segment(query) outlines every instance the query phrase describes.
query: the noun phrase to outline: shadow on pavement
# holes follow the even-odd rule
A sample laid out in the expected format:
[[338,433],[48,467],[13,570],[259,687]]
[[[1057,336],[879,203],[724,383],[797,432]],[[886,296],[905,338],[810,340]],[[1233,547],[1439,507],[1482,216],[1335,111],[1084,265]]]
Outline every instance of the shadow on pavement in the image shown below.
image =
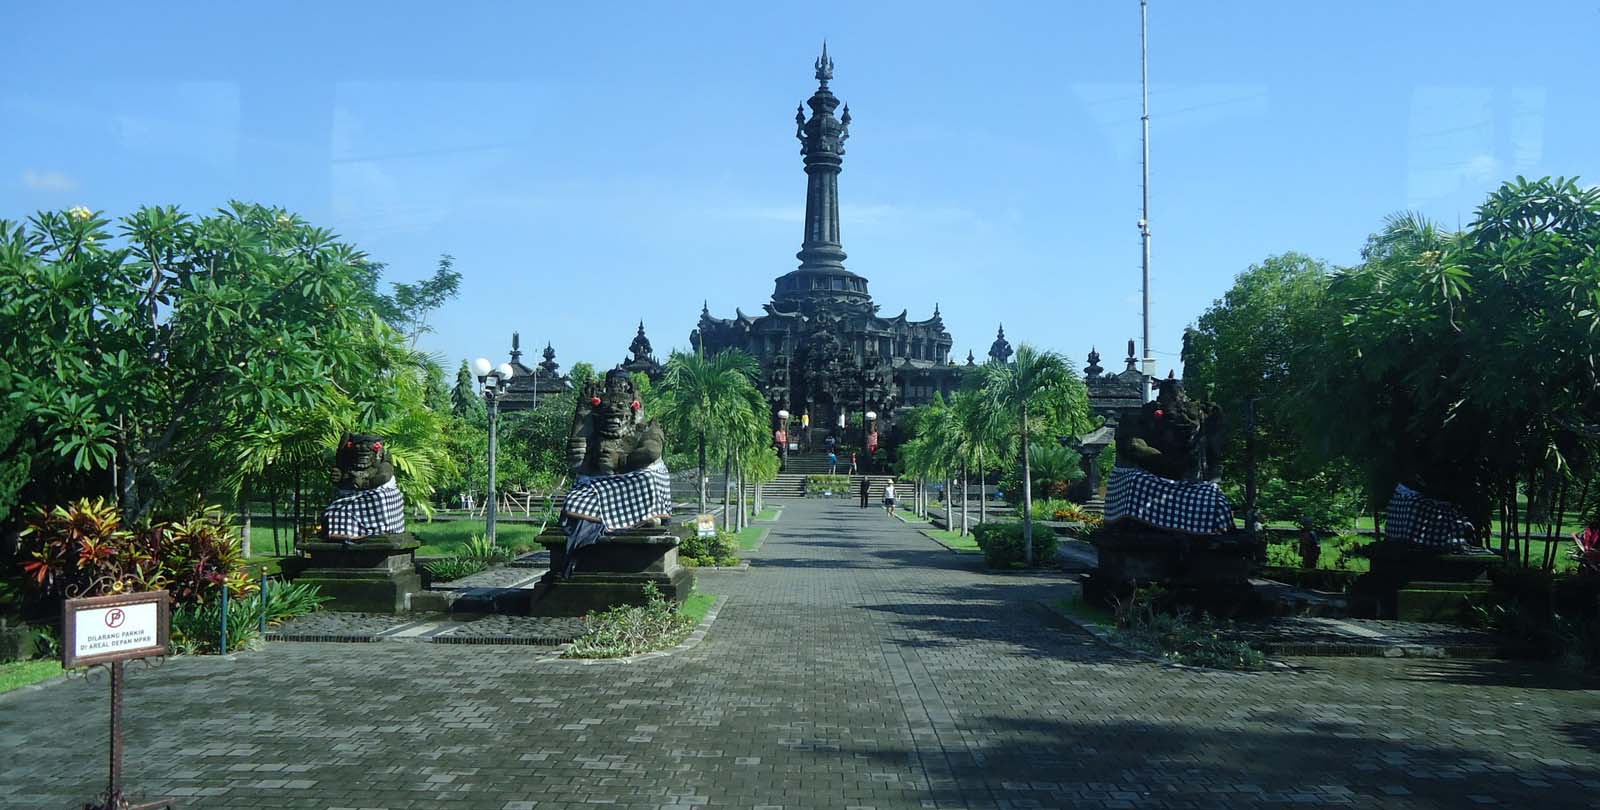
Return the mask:
[[1193,720],[1085,722],[990,717],[968,721],[995,732],[977,755],[940,749],[870,748],[841,752],[844,758],[858,757],[888,771],[908,766],[924,792],[923,805],[1039,807],[1234,807],[1289,803],[1299,806],[1374,806],[1372,800],[1399,807],[1452,808],[1494,802],[1513,807],[1585,807],[1594,793],[1582,783],[1600,779],[1600,768],[1582,763],[1582,755],[1559,751],[1541,752],[1541,756],[1567,761],[1565,767],[1452,745],[1422,745],[1381,736],[1389,726],[1376,717],[1372,724],[1328,723],[1272,729],[1198,727]]

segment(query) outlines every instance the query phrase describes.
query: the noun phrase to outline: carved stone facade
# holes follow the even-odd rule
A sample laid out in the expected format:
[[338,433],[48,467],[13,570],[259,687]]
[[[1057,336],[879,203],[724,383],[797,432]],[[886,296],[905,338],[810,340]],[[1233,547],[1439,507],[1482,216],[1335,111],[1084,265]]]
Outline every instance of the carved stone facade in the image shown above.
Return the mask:
[[543,361],[535,367],[528,367],[521,362],[520,340],[519,333],[513,332],[510,361],[514,374],[499,402],[499,411],[506,412],[534,409],[542,398],[572,390],[569,378],[559,373],[559,365],[555,361],[555,351],[548,342],[543,352]]
[[1097,349],[1092,348],[1088,356],[1089,364],[1084,370],[1090,410],[1093,415],[1104,416],[1109,426],[1115,426],[1119,421],[1123,411],[1140,408],[1145,403],[1145,375],[1139,371],[1139,361],[1136,356],[1134,340],[1129,340],[1125,370],[1114,374],[1106,374],[1099,364],[1100,356]]
[[808,179],[804,236],[797,269],[776,279],[771,302],[763,305],[764,314],[749,315],[737,309],[733,318],[713,318],[707,306],[690,338],[695,347],[710,353],[732,348],[743,349],[758,359],[764,374],[763,389],[774,413],[785,408],[797,419],[807,413],[813,430],[836,431],[842,417],[854,427],[844,435],[859,439],[865,411],[879,414],[878,430],[888,434],[896,410],[930,402],[935,394],[949,395],[959,388],[962,370],[949,359],[953,340],[944,326],[937,305],[930,319],[912,320],[906,311],[884,318],[868,292],[868,279],[846,270],[841,240],[837,181],[852,118],[847,105],[836,119],[840,101],[829,89],[833,66],[825,47],[814,65],[819,87],[806,103],[812,111],[808,120],[803,106],[796,116],[798,138]]

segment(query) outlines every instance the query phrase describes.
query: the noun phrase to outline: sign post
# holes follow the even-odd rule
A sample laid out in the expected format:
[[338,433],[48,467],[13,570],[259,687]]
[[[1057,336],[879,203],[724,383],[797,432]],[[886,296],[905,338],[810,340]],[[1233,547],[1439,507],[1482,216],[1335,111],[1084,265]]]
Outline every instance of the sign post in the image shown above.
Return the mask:
[[87,803],[84,810],[154,810],[158,808],[176,808],[175,803],[167,799],[134,805],[123,795],[122,778],[123,739],[122,716],[125,661],[167,655],[170,627],[170,596],[165,590],[65,600],[62,666],[67,669],[109,665],[111,673],[109,784],[101,803]]
[[697,516],[697,535],[702,538],[709,538],[716,536],[716,527],[714,515],[709,514],[702,514]]

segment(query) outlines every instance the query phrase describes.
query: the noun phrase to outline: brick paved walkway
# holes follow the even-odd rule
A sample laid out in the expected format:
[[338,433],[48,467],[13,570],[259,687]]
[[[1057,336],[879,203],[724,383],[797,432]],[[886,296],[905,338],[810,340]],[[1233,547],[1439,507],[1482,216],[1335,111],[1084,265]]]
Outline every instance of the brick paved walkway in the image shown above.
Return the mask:
[[[416,644],[280,644],[233,659],[185,659],[130,676],[130,783],[140,795],[176,794],[187,808],[568,808],[601,803],[630,808],[1249,807],[1284,804],[1441,809],[1497,803],[1510,807],[1600,807],[1600,693],[1554,684],[1522,666],[1495,662],[1305,659],[1305,671],[1246,675],[1177,670],[1123,657],[1063,625],[1032,603],[1064,595],[1069,585],[1057,575],[985,575],[974,556],[952,554],[879,511],[834,501],[791,503],[748,572],[702,574],[705,588],[731,597],[705,642],[684,654],[631,664],[539,663],[540,650]],[[0,807],[79,807],[102,785],[106,681],[97,677],[0,700]]]

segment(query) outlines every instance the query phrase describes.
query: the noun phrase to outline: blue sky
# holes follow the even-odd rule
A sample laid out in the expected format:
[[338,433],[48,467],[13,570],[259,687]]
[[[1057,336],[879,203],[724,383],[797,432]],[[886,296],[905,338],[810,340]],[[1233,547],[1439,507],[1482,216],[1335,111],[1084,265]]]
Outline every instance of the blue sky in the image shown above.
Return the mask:
[[[439,253],[453,253],[465,283],[422,345],[448,359],[505,353],[513,329],[528,346],[554,342],[561,362],[617,363],[642,317],[659,353],[685,345],[704,299],[718,315],[758,311],[799,247],[805,182],[791,118],[813,86],[811,63],[824,36],[837,65],[833,87],[855,116],[840,186],[847,266],[868,278],[883,313],[926,317],[938,302],[960,353],[985,350],[1002,320],[1010,337],[1082,357],[1096,343],[1112,365],[1139,330],[1138,2],[918,3],[535,3],[15,4],[6,11],[0,41],[0,219],[82,204],[118,215],[147,202],[204,210],[234,198],[284,205],[345,235],[407,281],[430,273]],[[1303,2],[1153,0],[1151,14],[1153,349],[1163,368],[1175,364],[1181,331],[1251,263],[1289,249],[1348,264],[1386,214],[1411,207],[1454,227],[1502,179],[1519,174],[1600,177],[1597,33],[1600,2]]]

